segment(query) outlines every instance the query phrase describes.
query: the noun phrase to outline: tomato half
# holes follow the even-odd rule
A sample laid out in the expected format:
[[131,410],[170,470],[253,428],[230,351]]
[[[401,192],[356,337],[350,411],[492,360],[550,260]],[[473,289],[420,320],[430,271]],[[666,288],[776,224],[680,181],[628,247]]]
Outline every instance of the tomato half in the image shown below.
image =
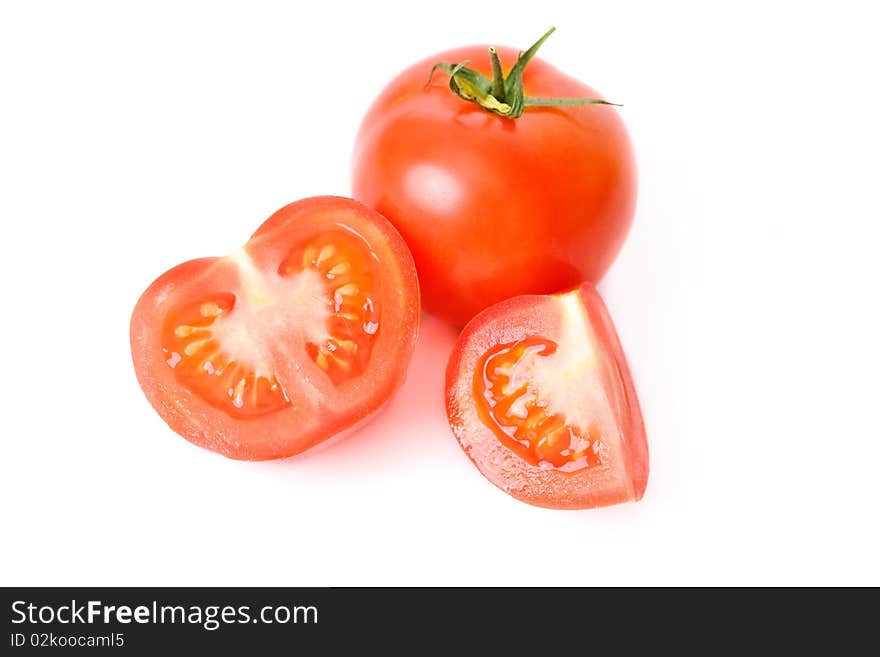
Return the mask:
[[296,454],[361,422],[380,408],[402,382],[416,341],[419,324],[419,290],[412,257],[397,231],[379,214],[348,198],[314,197],[288,205],[269,217],[240,250],[229,256],[191,260],[164,273],[142,294],[131,318],[131,348],[137,378],[150,403],[173,430],[194,443],[233,458],[253,460],[285,457]]
[[[584,281],[597,282],[611,265],[629,232],[636,206],[636,170],[630,141],[618,109],[601,105],[561,107],[527,107],[519,118],[505,118],[461,98],[447,87],[448,77],[438,73],[426,88],[431,67],[439,61],[464,63],[485,76],[492,76],[487,46],[471,46],[440,53],[413,65],[391,81],[371,106],[360,127],[353,154],[353,196],[383,214],[398,228],[412,251],[417,265],[425,310],[461,326],[482,308],[514,295],[557,292]],[[540,59],[532,59],[523,72],[523,89],[528,96],[600,98],[597,92]],[[507,67],[517,60],[518,50],[497,48],[501,60]]]
[[537,506],[564,509],[583,509],[641,499],[648,477],[648,451],[639,403],[618,337],[602,300],[591,284],[584,284],[570,292],[554,295],[525,295],[506,300],[480,313],[467,325],[458,340],[447,369],[447,413],[454,435],[479,470],[494,484],[515,498]]

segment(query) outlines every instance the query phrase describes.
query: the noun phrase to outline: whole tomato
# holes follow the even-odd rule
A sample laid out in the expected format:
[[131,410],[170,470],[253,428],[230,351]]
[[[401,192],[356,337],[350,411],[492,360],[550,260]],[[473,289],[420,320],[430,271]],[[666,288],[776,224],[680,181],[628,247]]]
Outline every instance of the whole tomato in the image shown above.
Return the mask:
[[[636,170],[630,141],[617,109],[602,101],[594,90],[533,56],[552,30],[524,54],[510,48],[466,47],[447,51],[411,66],[391,81],[371,106],[360,127],[353,156],[353,196],[387,217],[403,235],[415,258],[425,309],[460,326],[485,307],[516,294],[556,292],[584,281],[597,282],[613,262],[631,226],[636,204]],[[515,62],[505,77],[501,62]]]

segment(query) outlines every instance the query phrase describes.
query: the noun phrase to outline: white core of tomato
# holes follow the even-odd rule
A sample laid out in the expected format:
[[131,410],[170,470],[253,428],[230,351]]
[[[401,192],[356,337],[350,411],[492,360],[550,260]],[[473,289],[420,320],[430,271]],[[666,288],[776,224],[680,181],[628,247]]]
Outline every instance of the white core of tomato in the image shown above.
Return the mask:
[[231,312],[216,319],[209,329],[229,359],[252,365],[257,377],[271,377],[274,373],[272,346],[284,348],[285,336],[301,336],[304,341],[322,345],[329,337],[328,319],[333,309],[324,278],[319,272],[309,268],[283,277],[275,269],[259,269],[244,247],[227,257],[235,264],[239,276],[240,284],[235,306]]
[[545,408],[548,415],[559,413],[565,415],[567,424],[587,430],[595,426],[606,438],[609,432],[616,432],[612,402],[606,393],[602,368],[610,366],[598,345],[596,337],[579,297],[578,290],[555,298],[560,305],[561,326],[556,341],[558,349],[549,356],[540,356],[536,350],[528,353],[507,372],[511,379],[504,392],[509,394],[526,384],[529,392],[517,399],[511,407],[510,414],[525,417],[527,413],[526,404],[534,403]]

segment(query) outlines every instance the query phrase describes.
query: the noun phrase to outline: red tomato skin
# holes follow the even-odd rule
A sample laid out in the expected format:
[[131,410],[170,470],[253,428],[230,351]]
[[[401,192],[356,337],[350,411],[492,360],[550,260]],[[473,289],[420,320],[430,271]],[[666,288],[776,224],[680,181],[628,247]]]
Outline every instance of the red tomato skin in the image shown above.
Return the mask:
[[[167,312],[184,298],[237,289],[238,273],[222,258],[200,258],[177,265],[157,278],[140,297],[131,316],[130,331],[131,354],[137,379],[147,399],[164,421],[177,433],[194,444],[233,459],[253,461],[291,457],[327,440],[348,435],[381,411],[405,379],[406,370],[416,344],[420,321],[420,298],[415,267],[410,253],[398,232],[384,218],[355,201],[343,197],[325,196],[303,199],[279,209],[260,226],[247,243],[252,253],[273,263],[290,244],[303,237],[304,225],[321,226],[326,222],[320,215],[345,215],[353,221],[360,216],[358,227],[387,262],[387,279],[377,283],[390,311],[385,315],[388,329],[378,332],[373,361],[367,373],[335,389],[327,382],[315,381],[324,396],[316,401],[297,396],[289,409],[254,419],[239,420],[216,409],[177,381],[161,355],[161,331]],[[293,357],[284,365],[290,380],[310,376],[321,379],[314,367]],[[281,339],[280,348],[288,348]]]
[[446,376],[447,415],[452,430],[462,448],[480,472],[496,486],[516,499],[538,507],[572,510],[592,508],[640,500],[646,490],[649,468],[648,448],[640,405],[622,347],[604,302],[590,283],[583,283],[577,290],[596,338],[615,367],[623,386],[625,412],[617,418],[622,439],[619,449],[622,461],[611,467],[601,467],[568,473],[534,466],[512,452],[478,418],[472,391],[473,372],[482,354],[497,344],[515,342],[531,335],[541,335],[552,339],[558,333],[560,318],[552,295],[524,295],[505,300],[481,312],[467,324],[457,341],[449,361]]
[[[631,144],[618,109],[600,105],[553,108],[527,108],[519,119],[506,119],[459,98],[448,89],[446,76],[438,73],[429,87],[424,87],[433,63],[470,60],[470,67],[491,76],[486,46],[472,46],[444,52],[419,62],[396,77],[377,98],[362,121],[353,156],[353,196],[383,214],[397,227],[412,250],[419,274],[425,310],[460,326],[485,307],[511,296],[557,292],[585,281],[598,282],[613,262],[628,233],[636,207],[636,168]],[[602,98],[597,92],[536,57],[525,69],[524,84],[526,95]],[[517,50],[498,48],[505,70],[515,62]]]

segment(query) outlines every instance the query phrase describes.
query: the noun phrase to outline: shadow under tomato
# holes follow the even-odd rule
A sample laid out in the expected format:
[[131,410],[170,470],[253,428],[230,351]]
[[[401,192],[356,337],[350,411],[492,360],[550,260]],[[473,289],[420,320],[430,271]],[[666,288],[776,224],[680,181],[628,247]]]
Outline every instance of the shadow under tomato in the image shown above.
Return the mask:
[[387,405],[363,426],[352,433],[331,439],[302,454],[280,461],[264,462],[270,467],[294,468],[306,465],[343,471],[356,467],[395,467],[437,448],[435,436],[448,434],[449,445],[457,450],[457,445],[448,427],[445,409],[445,374],[447,362],[457,335],[455,329],[434,317],[423,314],[419,338],[404,383]]

